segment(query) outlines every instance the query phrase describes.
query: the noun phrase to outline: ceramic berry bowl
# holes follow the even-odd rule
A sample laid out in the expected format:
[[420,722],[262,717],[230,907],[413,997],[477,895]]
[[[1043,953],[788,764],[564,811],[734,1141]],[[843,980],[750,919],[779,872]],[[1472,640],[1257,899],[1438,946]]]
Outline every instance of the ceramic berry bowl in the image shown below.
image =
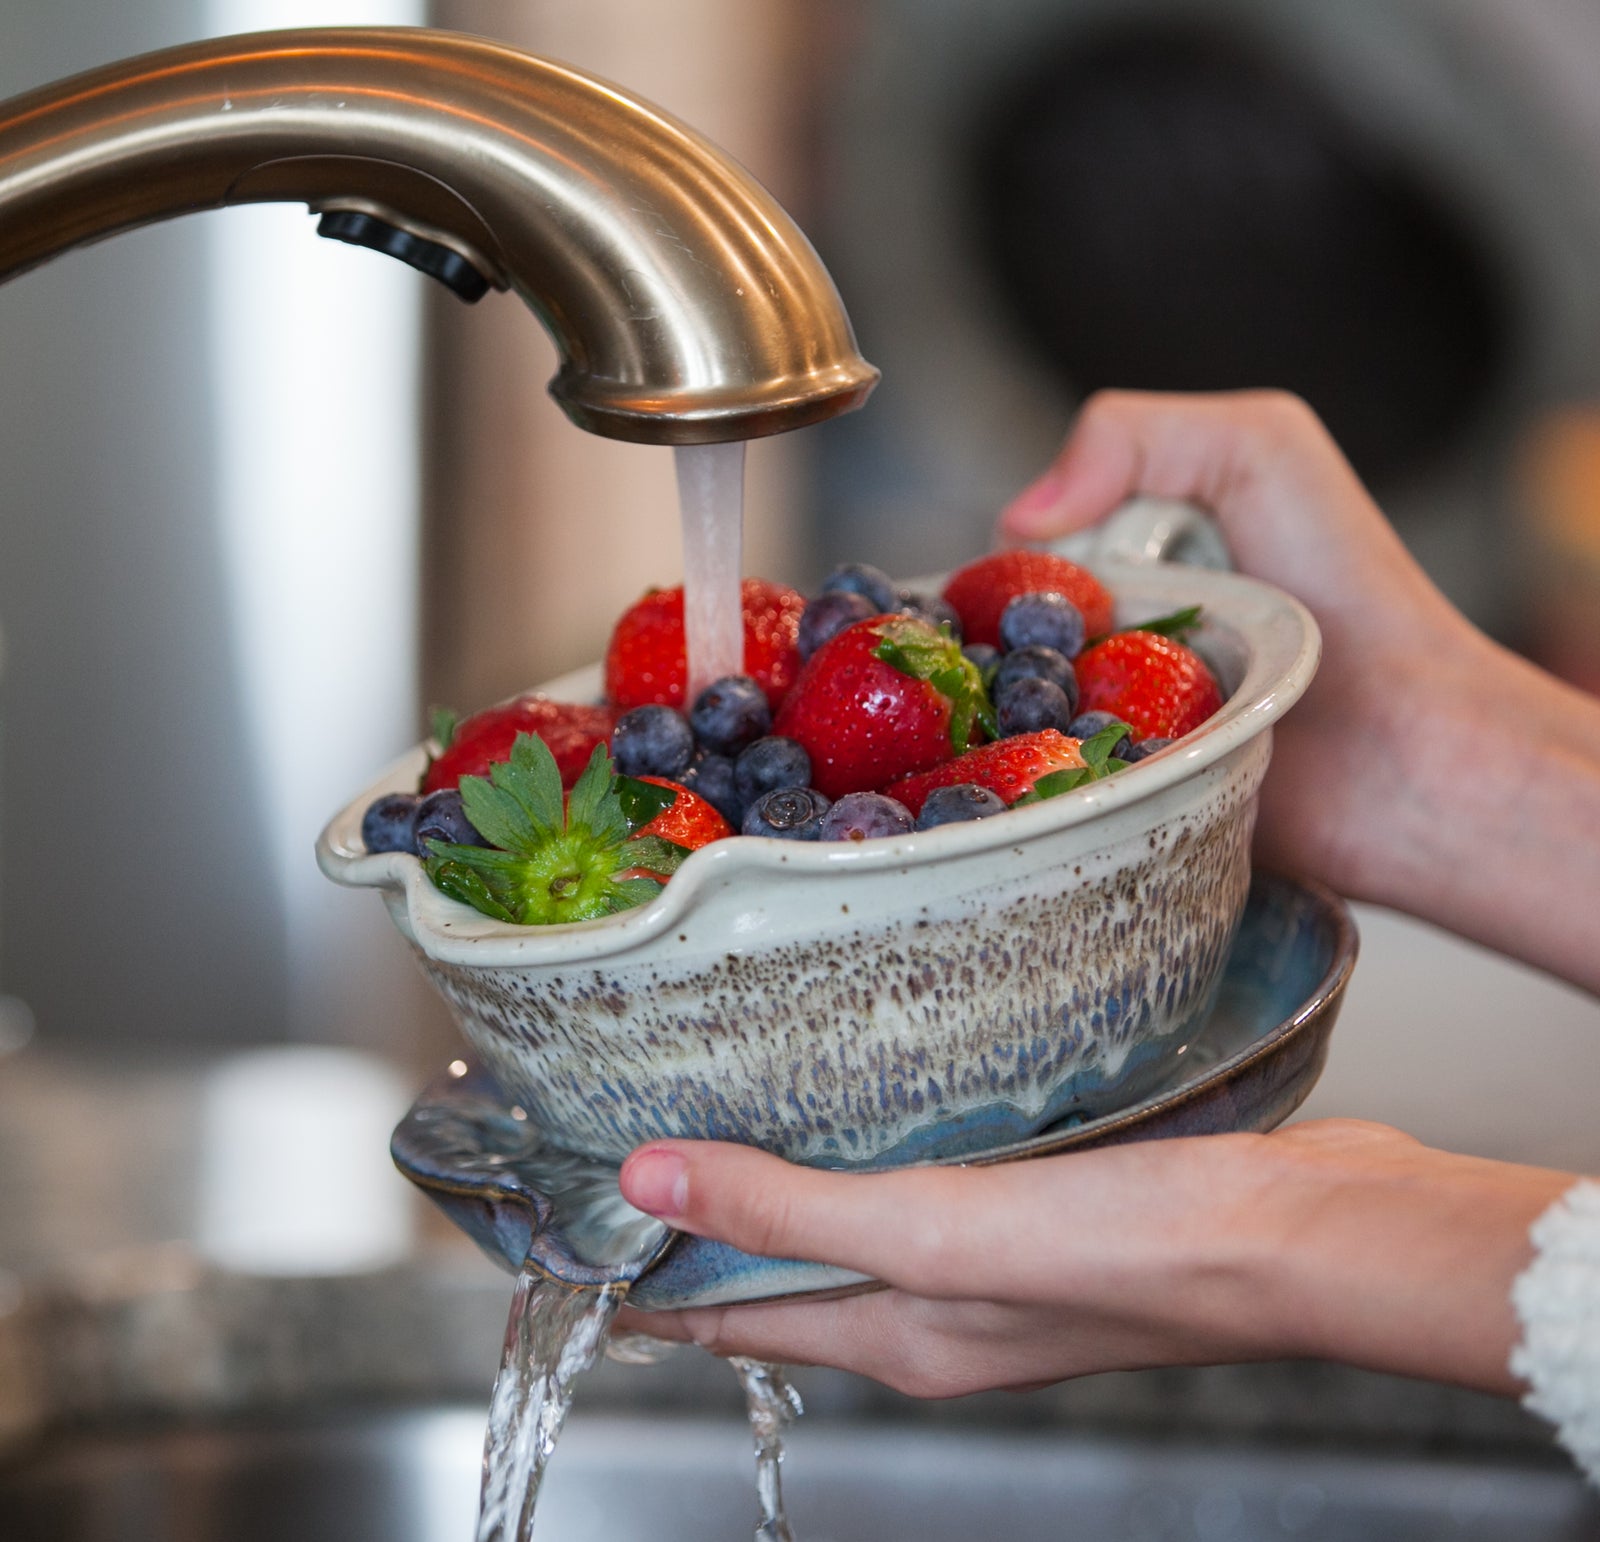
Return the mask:
[[[555,1145],[613,1162],[644,1140],[665,1135],[738,1140],[821,1166],[880,1166],[980,1152],[1026,1137],[1072,1114],[1095,1117],[1139,1099],[1169,1068],[1209,1009],[1250,888],[1249,844],[1274,723],[1302,694],[1318,664],[1319,634],[1305,609],[1275,589],[1235,574],[1160,563],[1091,563],[1116,598],[1119,626],[1201,604],[1204,622],[1192,641],[1218,674],[1227,701],[1202,729],[1120,775],[987,819],[861,842],[805,843],[737,836],[694,851],[652,902],[612,918],[561,926],[522,927],[493,920],[435,890],[412,855],[367,853],[359,836],[362,812],[379,793],[416,787],[427,753],[419,747],[335,816],[318,843],[319,864],[337,883],[377,889],[485,1067]],[[557,698],[596,699],[599,673],[588,670],[544,687]]]

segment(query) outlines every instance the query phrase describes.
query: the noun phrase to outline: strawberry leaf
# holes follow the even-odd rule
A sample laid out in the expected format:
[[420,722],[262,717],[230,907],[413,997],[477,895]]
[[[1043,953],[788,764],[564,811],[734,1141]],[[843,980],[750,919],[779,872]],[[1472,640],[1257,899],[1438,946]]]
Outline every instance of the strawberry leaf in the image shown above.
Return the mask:
[[509,790],[480,777],[463,775],[459,784],[463,807],[469,821],[490,844],[512,852],[526,852],[536,849],[549,833],[549,828],[534,824],[522,802]]
[[949,734],[955,755],[964,753],[971,743],[973,723],[978,722],[989,737],[996,737],[995,714],[978,667],[964,655],[947,628],[937,628],[915,617],[892,617],[882,628],[874,656],[907,676],[927,683],[950,704]]
[[[1118,630],[1127,631],[1146,631],[1169,637],[1176,641],[1185,641],[1188,634],[1199,626],[1202,617],[1203,607],[1195,605]],[[1117,633],[1109,632],[1090,637],[1084,645],[1084,651],[1094,647]]]
[[614,914],[648,903],[660,894],[663,885],[654,878],[617,879],[610,888],[614,899],[610,913]]
[[1118,744],[1130,736],[1132,730],[1128,724],[1118,721],[1109,724],[1081,743],[1079,748],[1092,779],[1100,779],[1125,767],[1127,763],[1114,757],[1112,752]]
[[1013,807],[1047,800],[1125,770],[1128,763],[1114,757],[1111,750],[1131,733],[1128,724],[1114,722],[1080,743],[1079,750],[1085,762],[1084,766],[1059,769],[1041,776],[1030,790],[1014,802]]
[[1039,802],[1065,793],[1087,784],[1094,779],[1092,771],[1087,766],[1057,770],[1040,777],[1032,789],[1017,800],[1013,805]]
[[614,794],[610,757],[604,744],[597,744],[584,771],[573,788],[567,806],[567,822],[569,826],[586,826],[597,839],[621,839],[631,833],[620,801]]
[[1194,604],[1164,616],[1139,623],[1133,630],[1151,632],[1182,642],[1199,624],[1203,607]]
[[675,873],[689,854],[689,850],[657,836],[645,836],[629,841],[627,848],[628,867],[640,869],[666,878]]
[[978,693],[974,708],[974,716],[988,739],[995,740],[1001,738],[996,712],[987,688],[983,687]]
[[619,775],[613,781],[630,831],[638,831],[674,805],[680,795],[676,787],[664,787],[635,778]]
[[536,853],[566,823],[560,775],[553,755],[542,739],[523,732],[513,743],[510,760],[491,764],[489,779],[463,775],[459,784],[464,809],[471,824],[494,846],[524,855]]
[[[623,911],[652,899],[687,855],[684,849],[657,837],[636,838],[606,747],[599,744],[569,797],[564,798],[554,755],[539,737],[521,733],[514,743],[509,761],[492,764],[489,778],[462,777],[462,801],[474,825],[492,846],[480,847],[430,841],[425,870],[443,892],[494,918],[519,924],[558,924],[596,919]],[[647,794],[662,793],[675,802],[677,791],[633,783]]]
[[[496,787],[512,795],[523,809],[534,826],[545,831],[560,830],[565,822],[565,805],[560,772],[553,754],[542,738],[530,733],[518,733],[513,743],[509,762],[491,764],[491,777]],[[603,754],[603,746],[596,749]]]
[[[495,919],[513,923],[516,919],[509,909],[493,896],[484,878],[470,867],[437,854],[427,860],[427,870],[432,883],[450,897],[466,904]],[[432,843],[443,848],[446,843]]]
[[459,716],[453,709],[435,706],[431,712],[430,729],[432,738],[438,743],[441,752],[450,748],[459,722]]
[[526,865],[526,858],[511,852],[487,847],[460,845],[438,840],[429,840],[427,844],[431,854],[441,860],[471,867],[491,881],[497,878],[516,875]]

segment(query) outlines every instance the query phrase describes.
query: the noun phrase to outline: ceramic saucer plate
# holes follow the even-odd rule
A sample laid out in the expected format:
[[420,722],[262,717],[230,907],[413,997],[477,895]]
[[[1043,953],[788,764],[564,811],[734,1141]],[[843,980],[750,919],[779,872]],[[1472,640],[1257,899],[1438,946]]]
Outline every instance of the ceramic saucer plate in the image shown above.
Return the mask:
[[[627,1206],[617,1189],[617,1166],[554,1149],[481,1067],[458,1061],[418,1099],[394,1135],[395,1163],[496,1261],[515,1270],[529,1257],[548,1272],[579,1285],[628,1278],[631,1305],[661,1310],[854,1289],[871,1282],[830,1265],[750,1256],[719,1243],[676,1233]],[[1318,885],[1257,871],[1213,1011],[1182,1050],[1175,1070],[1153,1091],[1129,1106],[1066,1122],[1029,1138],[955,1160],[968,1165],[991,1165],[1127,1141],[1274,1128],[1305,1100],[1325,1064],[1327,1045],[1357,953],[1357,932],[1345,902]]]

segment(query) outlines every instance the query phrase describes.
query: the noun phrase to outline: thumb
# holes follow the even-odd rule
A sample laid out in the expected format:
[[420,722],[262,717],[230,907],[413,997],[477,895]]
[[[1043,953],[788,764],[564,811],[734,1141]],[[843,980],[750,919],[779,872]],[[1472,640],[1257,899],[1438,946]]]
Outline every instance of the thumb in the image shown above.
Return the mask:
[[906,1190],[940,1182],[938,1171],[862,1174],[802,1168],[748,1146],[718,1142],[660,1141],[638,1148],[624,1161],[619,1181],[627,1202],[680,1230],[721,1241],[750,1254],[831,1264],[884,1279],[903,1258],[907,1222],[929,1196],[911,1196]]
[[1305,404],[1282,392],[1249,392],[1190,395],[1104,391],[1086,401],[1052,466],[1001,511],[1001,537],[1017,540],[1043,539],[1071,532],[1096,522],[1138,494],[1200,503],[1228,524],[1250,523],[1256,506],[1288,490],[1285,485],[1338,480],[1341,493],[1349,471]]
[[1395,609],[1442,603],[1310,408],[1289,393],[1268,391],[1182,395],[1107,391],[1088,399],[1052,467],[1000,514],[1000,537],[1011,542],[1045,539],[1090,526],[1136,495],[1191,502],[1209,511],[1218,521],[1241,570],[1292,591],[1326,619],[1348,603],[1352,594],[1372,595],[1377,584],[1385,586]]
[[1098,522],[1137,490],[1141,477],[1143,422],[1129,418],[1119,405],[1122,400],[1141,401],[1100,393],[1086,402],[1052,464],[1000,511],[998,526],[1002,541],[1044,540],[1068,534]]

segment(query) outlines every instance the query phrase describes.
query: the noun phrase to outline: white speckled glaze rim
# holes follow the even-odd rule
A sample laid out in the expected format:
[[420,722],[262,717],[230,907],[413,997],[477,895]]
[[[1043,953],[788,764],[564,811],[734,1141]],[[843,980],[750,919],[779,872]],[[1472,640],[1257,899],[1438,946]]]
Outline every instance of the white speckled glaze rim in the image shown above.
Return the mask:
[[[1159,562],[1090,564],[1116,598],[1118,625],[1130,625],[1195,603],[1203,607],[1203,626],[1197,641],[1232,687],[1223,708],[1198,731],[1123,774],[1002,815],[911,834],[853,843],[805,843],[741,836],[718,841],[691,854],[654,902],[614,917],[562,926],[522,927],[484,916],[435,889],[417,858],[398,853],[369,854],[360,837],[365,808],[381,793],[415,788],[427,761],[425,746],[409,752],[331,820],[316,843],[319,867],[340,885],[385,890],[395,921],[427,956],[446,964],[486,968],[572,964],[600,960],[643,948],[680,923],[713,887],[748,882],[779,888],[790,876],[832,874],[842,881],[859,874],[1012,848],[1041,835],[1090,825],[1102,812],[1143,802],[1199,773],[1275,723],[1304,694],[1320,659],[1320,634],[1309,612],[1291,597],[1264,583],[1235,574]],[[599,692],[598,669],[588,668],[542,687],[558,699],[594,700]],[[1084,851],[1095,849],[1093,828],[1084,830]]]

